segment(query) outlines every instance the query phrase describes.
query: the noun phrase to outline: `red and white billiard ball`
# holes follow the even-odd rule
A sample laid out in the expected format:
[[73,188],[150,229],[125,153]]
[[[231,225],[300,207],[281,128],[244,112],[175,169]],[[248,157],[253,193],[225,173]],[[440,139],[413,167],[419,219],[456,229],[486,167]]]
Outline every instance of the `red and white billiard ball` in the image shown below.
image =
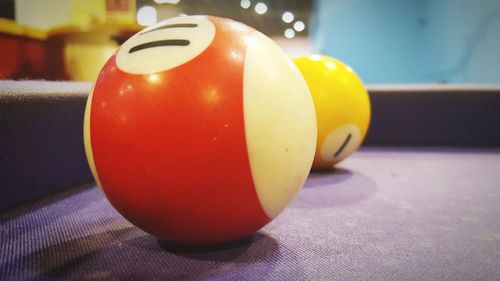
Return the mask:
[[94,177],[114,207],[127,219],[140,228],[160,238],[179,243],[200,244],[223,242],[240,238],[253,233],[276,217],[299,191],[306,179],[312,164],[316,143],[316,119],[313,102],[307,85],[300,72],[275,43],[261,33],[245,25],[228,19],[206,16],[188,16],[169,19],[147,28],[127,40],[104,66],[88,99],[85,115],[84,138],[87,157]]

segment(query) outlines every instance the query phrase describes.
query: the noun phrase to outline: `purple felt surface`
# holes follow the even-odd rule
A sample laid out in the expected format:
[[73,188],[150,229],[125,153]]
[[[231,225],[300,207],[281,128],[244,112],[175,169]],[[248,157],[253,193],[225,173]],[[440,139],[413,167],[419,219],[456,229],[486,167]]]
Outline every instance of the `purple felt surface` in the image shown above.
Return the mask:
[[500,280],[500,149],[446,149],[396,148],[365,148],[345,161],[334,171],[313,172],[295,201],[275,220],[251,238],[235,243],[208,248],[185,248],[161,242],[132,226],[112,208],[99,189],[92,187],[79,187],[28,206],[0,214],[0,280],[52,280],[61,279],[84,280]]

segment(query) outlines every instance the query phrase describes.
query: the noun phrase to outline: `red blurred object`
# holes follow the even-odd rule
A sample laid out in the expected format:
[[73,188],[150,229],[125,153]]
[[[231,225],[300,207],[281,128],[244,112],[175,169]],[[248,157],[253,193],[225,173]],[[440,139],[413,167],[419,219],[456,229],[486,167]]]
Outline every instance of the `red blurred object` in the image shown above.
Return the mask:
[[22,67],[23,63],[22,52],[22,40],[16,36],[12,36],[8,34],[0,33],[0,53],[2,58],[0,60],[0,79],[11,79],[17,75]]
[[19,25],[14,21],[0,18],[0,79],[37,79],[60,80],[68,79],[64,70],[63,51],[63,46],[64,42],[60,40],[53,40],[48,38],[48,33],[44,31]]
[[109,11],[127,11],[130,9],[129,0],[106,0],[106,10]]

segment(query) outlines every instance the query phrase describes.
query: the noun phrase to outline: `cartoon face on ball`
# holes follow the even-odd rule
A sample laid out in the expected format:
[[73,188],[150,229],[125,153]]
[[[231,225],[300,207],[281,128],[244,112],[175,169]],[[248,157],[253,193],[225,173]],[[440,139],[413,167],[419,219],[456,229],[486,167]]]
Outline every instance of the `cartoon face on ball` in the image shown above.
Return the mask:
[[194,58],[204,51],[212,42],[215,36],[215,27],[212,22],[205,17],[197,16],[192,16],[188,17],[179,17],[163,21],[138,33],[125,42],[118,51],[116,58],[116,63],[119,68],[127,73],[138,74],[149,74],[167,70],[183,64]]

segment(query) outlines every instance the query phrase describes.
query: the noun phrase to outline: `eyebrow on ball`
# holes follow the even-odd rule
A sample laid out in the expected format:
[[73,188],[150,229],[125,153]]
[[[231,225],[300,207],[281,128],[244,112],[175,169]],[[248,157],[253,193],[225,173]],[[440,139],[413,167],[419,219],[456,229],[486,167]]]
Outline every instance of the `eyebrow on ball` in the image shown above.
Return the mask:
[[170,28],[194,28],[198,26],[198,24],[188,23],[182,23],[178,24],[170,24],[157,27],[147,31],[145,31],[139,34],[140,35],[142,35],[153,31]]
[[153,41],[135,46],[131,48],[127,53],[131,53],[139,51],[144,49],[157,47],[168,46],[186,46],[190,44],[190,40],[173,39],[169,39],[171,40],[165,40]]
[[352,136],[353,135],[349,134],[341,146],[334,155],[334,157],[337,157],[345,148],[350,140]]

